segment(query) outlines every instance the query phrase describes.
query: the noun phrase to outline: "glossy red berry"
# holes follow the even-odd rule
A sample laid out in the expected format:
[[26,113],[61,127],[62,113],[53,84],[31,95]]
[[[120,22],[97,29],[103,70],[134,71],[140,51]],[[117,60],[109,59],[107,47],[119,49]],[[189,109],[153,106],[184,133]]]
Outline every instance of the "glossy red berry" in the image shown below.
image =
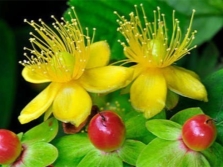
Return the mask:
[[118,114],[109,110],[106,110],[95,115],[91,120],[89,124],[88,131],[89,138],[93,145],[100,150],[108,152],[116,150],[121,147],[125,139],[125,133],[126,131],[125,126],[122,120]]
[[195,151],[201,151],[206,149],[212,145],[215,140],[217,135],[217,131],[214,120],[207,115],[203,114],[199,114],[192,117],[185,122],[182,129],[182,137],[183,141],[187,147]]
[[22,150],[22,146],[20,141],[18,137],[14,132],[4,129],[0,129],[0,164],[9,164],[14,162],[19,156]]

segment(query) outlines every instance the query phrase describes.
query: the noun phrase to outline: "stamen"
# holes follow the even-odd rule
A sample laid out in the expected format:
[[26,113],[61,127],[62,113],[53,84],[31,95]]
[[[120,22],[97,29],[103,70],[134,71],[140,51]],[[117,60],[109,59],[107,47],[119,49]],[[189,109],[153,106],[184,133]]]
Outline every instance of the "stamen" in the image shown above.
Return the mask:
[[[43,22],[41,18],[37,20],[41,23],[38,24],[32,20],[27,22],[27,18],[23,20],[31,26],[37,31],[38,35],[34,35],[34,33],[30,32],[30,36],[32,36],[30,39],[32,49],[24,47],[24,51],[25,50],[29,51],[32,55],[28,57],[26,53],[24,55],[29,61],[20,61],[19,63],[42,75],[51,80],[57,82],[66,82],[72,79],[78,79],[82,74],[85,68],[87,61],[89,57],[89,46],[93,41],[94,37],[95,33],[95,29],[93,29],[93,39],[90,40],[89,34],[87,29],[87,35],[84,35],[79,21],[73,6],[68,14],[70,17],[70,21],[66,21],[62,16],[61,21],[58,21],[52,14],[51,18],[55,21],[52,25],[53,25],[54,29],[52,29]],[[83,60],[85,61],[78,61]]]
[[129,21],[124,18],[124,16],[120,16],[116,11],[114,12],[119,18],[116,22],[121,26],[117,30],[124,36],[126,40],[126,44],[120,41],[118,42],[123,46],[126,57],[130,60],[125,62],[131,62],[140,63],[150,67],[164,67],[170,65],[184,56],[195,47],[189,47],[193,40],[194,40],[196,31],[191,32],[192,23],[194,16],[194,9],[191,17],[188,29],[183,39],[182,38],[181,30],[179,26],[179,21],[175,17],[175,10],[172,15],[173,25],[173,30],[172,35],[169,42],[168,39],[167,28],[166,24],[165,15],[161,13],[159,6],[154,12],[154,21],[149,23],[144,9],[143,4],[140,4],[143,17],[144,21],[144,27],[140,20],[139,13],[137,5],[134,5],[135,11],[130,13],[129,16],[130,17]]

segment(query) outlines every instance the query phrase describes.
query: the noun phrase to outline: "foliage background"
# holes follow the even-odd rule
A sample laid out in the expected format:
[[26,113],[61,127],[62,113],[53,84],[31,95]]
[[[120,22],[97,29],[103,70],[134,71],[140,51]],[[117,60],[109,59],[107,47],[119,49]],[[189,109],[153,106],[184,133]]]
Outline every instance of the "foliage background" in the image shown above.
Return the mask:
[[21,76],[21,71],[23,67],[17,62],[24,59],[23,52],[23,47],[25,46],[30,47],[29,38],[29,32],[32,30],[29,25],[23,22],[24,18],[30,20],[32,19],[36,21],[41,17],[45,22],[49,23],[53,22],[49,15],[54,15],[58,18],[60,18],[68,7],[65,0],[55,0],[57,1],[49,0],[34,1],[24,0],[26,1],[20,0],[19,1],[13,0],[0,0],[0,115],[0,128],[6,128],[14,131],[17,133],[24,131],[35,125],[40,123],[39,119],[23,126],[19,123],[17,118],[20,112],[27,103],[33,98],[37,95],[41,88],[38,87],[38,85],[31,85],[25,81]]
[[[100,40],[107,40],[112,50],[113,59],[119,59],[123,56],[121,47],[117,40],[122,38],[118,33],[114,35],[118,26],[116,22],[117,17],[113,13],[114,10],[127,17],[130,12],[134,10],[133,5],[143,3],[148,17],[152,18],[153,14],[152,12],[157,6],[161,6],[161,12],[166,14],[167,21],[171,22],[172,16],[172,10],[176,9],[176,16],[180,21],[184,31],[186,30],[192,9],[196,9],[194,24],[194,29],[198,30],[195,43],[198,44],[198,48],[192,51],[191,55],[184,58],[177,63],[200,74],[202,80],[214,71],[222,67],[222,58],[223,50],[221,37],[223,33],[223,0],[217,0],[143,0],[70,0],[68,4],[75,5],[76,11],[83,27],[89,26],[89,29],[96,27],[97,29],[95,41]],[[41,122],[37,120],[25,125],[20,125],[17,118],[22,108],[45,86],[32,85],[24,81],[21,75],[22,66],[17,62],[23,59],[23,46],[30,47],[29,40],[29,32],[31,31],[30,26],[22,22],[24,18],[30,20],[32,19],[36,21],[41,18],[47,23],[52,24],[51,14],[55,15],[59,19],[68,7],[67,1],[63,0],[52,1],[48,0],[44,1],[21,1],[1,0],[0,3],[0,115],[0,128],[9,128],[17,133],[26,130]],[[217,111],[223,110],[221,103],[216,106]],[[223,94],[219,94],[218,98],[223,98]]]

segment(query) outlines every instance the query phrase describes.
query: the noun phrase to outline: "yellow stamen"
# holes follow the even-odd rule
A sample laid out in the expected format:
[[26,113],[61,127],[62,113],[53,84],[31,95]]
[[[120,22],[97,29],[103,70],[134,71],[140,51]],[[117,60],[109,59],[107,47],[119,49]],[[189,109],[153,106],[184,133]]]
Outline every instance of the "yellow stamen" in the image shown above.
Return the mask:
[[135,7],[135,13],[130,13],[130,21],[126,20],[124,16],[120,16],[117,12],[113,12],[120,18],[117,21],[120,26],[117,30],[126,38],[126,43],[119,41],[124,48],[124,52],[127,58],[126,62],[133,62],[141,64],[143,66],[152,68],[156,67],[160,68],[168,66],[180,59],[187,54],[189,54],[190,50],[197,46],[189,47],[194,39],[196,31],[192,31],[191,29],[194,16],[195,10],[193,10],[188,29],[182,40],[181,30],[179,25],[179,21],[175,17],[175,11],[173,11],[173,28],[172,35],[169,41],[168,37],[167,30],[165,19],[165,15],[160,13],[160,9],[161,8],[157,7],[157,11],[154,11],[154,22],[149,22],[146,15],[142,3],[141,5],[141,9],[143,16],[144,22],[144,27],[140,19],[139,14],[136,4]]
[[[48,26],[40,19],[39,20],[40,24],[33,21],[28,21],[25,19],[24,21],[33,27],[37,31],[38,35],[34,35],[31,31],[31,36],[30,41],[33,49],[25,48],[23,49],[30,52],[32,56],[28,56],[25,52],[24,54],[27,59],[29,59],[19,63],[25,66],[31,68],[32,71],[39,74],[48,79],[55,82],[65,82],[69,81],[73,79],[77,79],[81,76],[85,69],[87,62],[89,58],[89,54],[91,41],[88,35],[88,28],[87,31],[87,35],[83,35],[82,29],[76,14],[73,7],[69,14],[71,21],[69,22],[64,20],[62,17],[60,23],[54,16],[50,16],[54,19],[53,29]],[[95,32],[95,28],[93,31]],[[75,17],[74,19],[73,14]]]

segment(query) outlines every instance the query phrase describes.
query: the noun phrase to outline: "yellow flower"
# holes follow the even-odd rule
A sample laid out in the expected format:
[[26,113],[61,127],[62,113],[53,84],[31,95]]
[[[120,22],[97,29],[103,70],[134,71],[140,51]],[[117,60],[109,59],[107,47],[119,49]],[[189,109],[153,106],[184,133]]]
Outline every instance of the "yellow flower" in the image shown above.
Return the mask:
[[130,22],[123,15],[122,17],[115,12],[119,18],[118,22],[120,26],[118,30],[126,39],[127,43],[121,42],[121,43],[124,48],[124,53],[128,59],[124,61],[124,64],[129,62],[136,64],[130,68],[134,68],[134,80],[130,88],[130,99],[132,104],[135,109],[144,112],[145,118],[149,118],[160,112],[166,106],[167,97],[172,97],[175,99],[170,102],[175,104],[175,102],[178,98],[172,94],[173,95],[167,96],[167,93],[173,92],[180,95],[194,99],[207,101],[207,93],[205,88],[199,80],[199,77],[193,72],[177,66],[173,64],[187,54],[189,54],[189,51],[195,47],[189,47],[195,37],[196,31],[191,32],[192,23],[195,11],[193,11],[189,25],[186,33],[183,37],[179,25],[179,21],[175,19],[175,15],[173,11],[173,29],[171,39],[168,38],[167,29],[164,14],[160,14],[160,9],[158,6],[157,11],[154,11],[154,22],[148,22],[143,6],[141,5],[144,21],[143,19],[143,24],[140,20],[139,13],[135,5],[136,14],[130,12]]
[[[125,86],[131,81],[133,74],[133,70],[124,67],[114,66],[106,66],[110,57],[110,50],[106,41],[100,41],[93,44],[88,35],[88,29],[87,31],[87,35],[84,35],[81,27],[73,8],[71,14],[70,12],[71,22],[66,21],[62,18],[61,22],[52,16],[55,21],[53,24],[54,30],[49,27],[41,19],[39,24],[33,21],[29,22],[24,20],[34,28],[38,35],[31,34],[32,38],[29,38],[33,49],[24,48],[31,53],[31,57],[24,54],[28,60],[20,62],[24,67],[22,75],[26,81],[33,83],[42,83],[49,82],[51,83],[23,109],[19,117],[19,121],[23,124],[31,121],[37,118],[45,112],[45,120],[52,113],[58,120],[71,123],[78,126],[87,118],[91,111],[92,103],[91,99],[87,91],[95,93],[107,93],[116,90]],[[74,14],[75,18],[71,15]]]

